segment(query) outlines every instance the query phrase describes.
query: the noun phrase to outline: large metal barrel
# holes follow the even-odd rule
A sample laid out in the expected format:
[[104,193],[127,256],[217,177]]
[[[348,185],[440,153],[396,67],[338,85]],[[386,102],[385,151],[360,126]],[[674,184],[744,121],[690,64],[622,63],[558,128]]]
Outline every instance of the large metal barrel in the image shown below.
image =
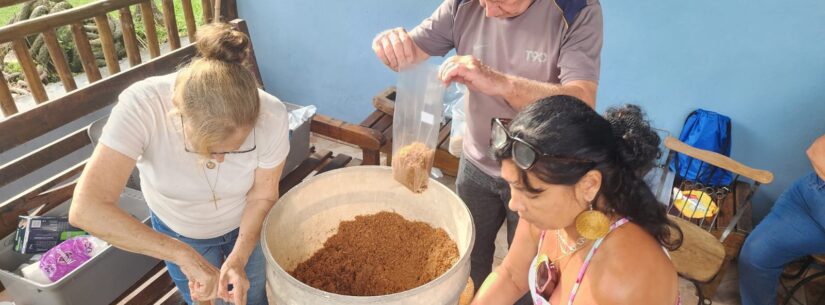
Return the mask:
[[[467,283],[470,267],[470,254],[473,244],[475,231],[469,211],[460,198],[451,190],[434,180],[430,180],[428,190],[416,195],[392,179],[392,171],[389,167],[371,166],[356,166],[332,171],[311,178],[295,187],[282,197],[270,212],[264,222],[261,241],[267,264],[267,284],[277,305],[306,304],[437,304],[452,305],[457,304],[460,294]],[[457,245],[460,257],[454,266],[442,275],[428,283],[413,289],[389,295],[365,297],[339,295],[319,290],[302,283],[288,273],[322,247],[324,242],[335,233],[340,222],[353,219],[357,215],[373,214],[382,211],[390,211],[398,213],[408,220],[425,222],[434,227],[444,229]]]

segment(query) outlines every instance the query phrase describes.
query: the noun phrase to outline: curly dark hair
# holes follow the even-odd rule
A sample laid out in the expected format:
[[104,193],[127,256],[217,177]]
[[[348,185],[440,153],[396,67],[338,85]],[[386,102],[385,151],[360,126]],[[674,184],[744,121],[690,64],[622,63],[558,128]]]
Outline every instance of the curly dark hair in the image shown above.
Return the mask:
[[[540,158],[530,170],[540,180],[551,184],[574,185],[590,170],[598,170],[603,177],[599,195],[605,199],[606,206],[596,208],[627,217],[650,233],[660,244],[673,251],[681,245],[682,231],[667,218],[665,206],[659,203],[642,177],[662,154],[659,148],[661,140],[651,127],[640,107],[635,105],[627,105],[609,108],[604,118],[578,98],[563,95],[543,98],[522,110],[512,121],[509,128],[511,134],[522,139],[548,155],[560,156],[565,158]],[[521,170],[521,179],[528,192],[540,192],[529,184],[526,171]],[[494,157],[499,160],[511,157],[511,150],[493,150]]]

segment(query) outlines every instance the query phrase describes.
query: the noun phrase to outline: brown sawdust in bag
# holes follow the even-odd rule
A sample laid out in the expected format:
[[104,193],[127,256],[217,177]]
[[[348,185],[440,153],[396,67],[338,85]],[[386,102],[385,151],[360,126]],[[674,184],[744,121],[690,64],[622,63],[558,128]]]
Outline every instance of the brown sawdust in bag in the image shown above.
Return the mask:
[[402,147],[394,154],[392,163],[393,167],[393,174],[395,179],[415,193],[420,193],[427,189],[431,169],[435,152],[433,148],[428,147],[423,143],[419,142],[415,142],[406,146]]
[[355,220],[341,222],[337,233],[329,238],[320,249],[307,260],[299,264],[290,274],[307,285],[332,293],[357,296],[373,296],[390,294],[408,290],[422,285],[438,277],[452,267],[459,257],[456,244],[443,229],[435,229],[423,222],[412,222],[395,213],[381,212],[377,214],[356,216]]

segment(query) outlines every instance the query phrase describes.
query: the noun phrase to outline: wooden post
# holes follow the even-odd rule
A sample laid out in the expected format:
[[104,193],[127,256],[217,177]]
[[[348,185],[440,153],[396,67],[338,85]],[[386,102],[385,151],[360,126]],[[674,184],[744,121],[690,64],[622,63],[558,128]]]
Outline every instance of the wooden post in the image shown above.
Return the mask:
[[202,11],[203,19],[204,23],[209,23],[211,22],[213,17],[213,13],[212,2],[209,0],[201,0],[202,4]]
[[121,26],[123,34],[124,43],[131,68],[141,63],[141,60],[137,37],[135,32],[133,19],[129,6],[119,9]]
[[42,82],[41,81],[35,64],[30,54],[24,38],[18,38],[12,42],[17,58],[23,70],[26,81],[37,103],[40,104],[48,100],[48,97]]
[[380,151],[376,150],[374,150],[362,149],[362,165],[380,165]]
[[213,22],[220,22],[225,20],[224,16],[222,14],[222,5],[223,1],[221,0],[214,0],[213,11]]
[[98,30],[102,48],[109,73],[109,75],[113,75],[121,71],[120,70],[112,32],[109,24],[107,15],[103,15],[94,17]]
[[154,19],[154,16],[152,6],[150,1],[140,3],[140,7],[145,31],[146,39],[147,37],[149,51],[151,58],[155,58],[160,56],[160,51]]
[[224,14],[223,14],[226,18],[228,20],[233,20],[237,18],[238,18],[237,5],[235,0],[223,0],[223,10]]
[[168,38],[171,49],[174,50],[180,48],[180,40],[175,16],[174,7],[172,0],[162,0],[162,10],[165,24],[167,31]]
[[196,33],[197,29],[193,10],[191,0],[182,0],[182,7],[186,24],[187,33],[189,38],[190,43],[195,42],[196,40]]
[[75,44],[81,58],[81,62],[89,82],[90,83],[103,79],[97,65],[96,59],[92,50],[87,36],[81,23],[72,23],[71,27]]
[[8,86],[7,82],[5,78],[0,78],[0,95],[0,109],[5,117],[7,117],[17,113],[18,111],[12,95]]
[[51,29],[43,32],[44,40],[53,63],[66,92],[78,89],[72,73],[69,67],[65,56],[57,38],[55,29]]

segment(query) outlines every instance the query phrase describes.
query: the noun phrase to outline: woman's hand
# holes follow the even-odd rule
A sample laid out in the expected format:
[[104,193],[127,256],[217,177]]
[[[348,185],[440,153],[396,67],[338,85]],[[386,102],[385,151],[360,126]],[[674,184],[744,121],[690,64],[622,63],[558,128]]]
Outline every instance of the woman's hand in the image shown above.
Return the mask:
[[[231,302],[237,305],[245,305],[247,302],[247,292],[250,286],[250,285],[245,272],[246,261],[236,257],[237,256],[230,255],[223,265],[220,271],[220,275],[218,287],[218,296],[227,302]],[[227,288],[230,283],[233,287],[231,291]]]
[[218,290],[219,270],[205,259],[197,252],[190,248],[185,255],[178,264],[182,271],[189,281],[189,287],[192,300],[199,301],[211,300],[216,298]]

